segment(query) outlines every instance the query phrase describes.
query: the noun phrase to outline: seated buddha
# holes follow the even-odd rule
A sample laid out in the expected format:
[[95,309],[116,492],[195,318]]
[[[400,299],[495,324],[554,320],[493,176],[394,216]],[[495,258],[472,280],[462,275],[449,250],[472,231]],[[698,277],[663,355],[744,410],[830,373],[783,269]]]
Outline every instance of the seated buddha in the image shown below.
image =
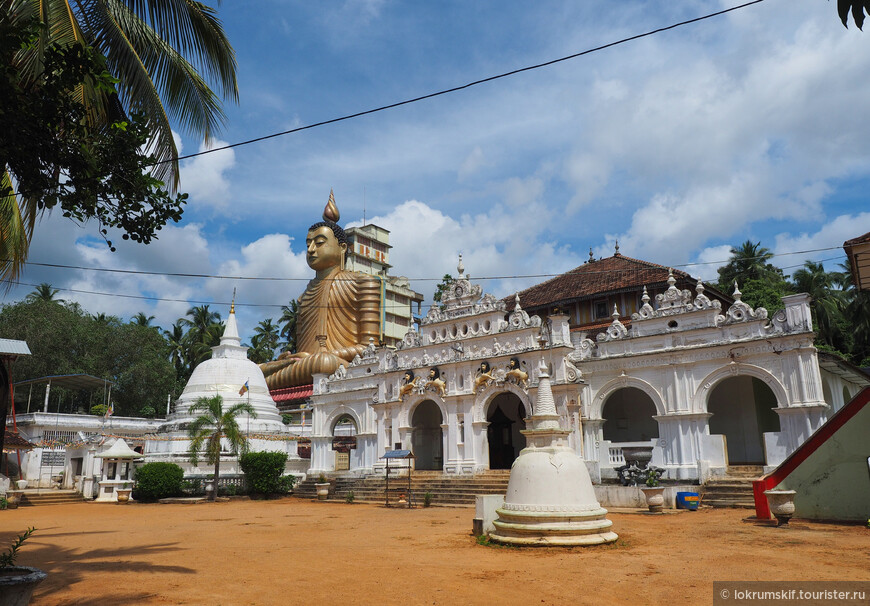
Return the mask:
[[332,374],[341,365],[348,366],[355,356],[363,351],[371,337],[378,343],[380,336],[380,302],[381,284],[376,276],[344,270],[348,247],[346,233],[337,223],[340,217],[331,191],[329,200],[323,214],[323,221],[310,226],[306,237],[307,263],[317,273],[299,299],[296,340],[297,353],[284,352],[275,360],[260,365],[270,390],[310,384],[313,375],[319,373]]

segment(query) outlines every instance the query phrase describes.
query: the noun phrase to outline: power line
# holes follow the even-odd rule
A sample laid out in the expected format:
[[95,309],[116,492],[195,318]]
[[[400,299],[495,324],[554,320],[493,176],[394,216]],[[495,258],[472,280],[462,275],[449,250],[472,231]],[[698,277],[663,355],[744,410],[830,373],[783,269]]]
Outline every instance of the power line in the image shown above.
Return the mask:
[[[137,275],[151,275],[156,276],[207,279],[258,281],[309,282],[311,278],[239,276],[193,273],[169,272],[93,267],[26,261],[24,265],[30,265],[50,268]],[[742,258],[741,260],[754,260],[827,251],[841,249],[841,245],[828,247],[779,253]],[[473,277],[475,281],[518,279],[536,279],[557,277],[564,274],[560,273],[554,274],[504,275]],[[711,261],[666,265],[660,267],[680,268],[708,265],[720,265],[728,263],[731,259],[717,261]],[[630,271],[632,270],[590,270],[583,273],[591,275]],[[428,277],[408,278],[409,281],[441,281],[443,277]]]
[[719,11],[652,30],[559,58],[533,65],[520,68],[477,80],[461,85],[371,109],[362,111],[296,128],[270,134],[212,149],[177,157],[173,160],[165,160],[153,163],[155,165],[187,159],[263,141],[270,139],[295,133],[376,113],[467,89],[479,85],[522,73],[546,67],[656,34],[715,17],[753,5],[765,0],[753,0],[743,4]]

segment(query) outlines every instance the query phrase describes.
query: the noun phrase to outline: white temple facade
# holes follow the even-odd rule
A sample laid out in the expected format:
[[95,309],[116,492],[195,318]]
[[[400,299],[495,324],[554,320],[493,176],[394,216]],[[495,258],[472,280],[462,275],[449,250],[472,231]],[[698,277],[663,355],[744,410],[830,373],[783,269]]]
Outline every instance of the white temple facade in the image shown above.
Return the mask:
[[[705,295],[702,283],[694,294],[671,285],[653,304],[647,295],[628,329],[615,317],[607,332],[594,341],[570,331],[567,315],[551,315],[546,322],[527,314],[518,303],[509,315],[503,303],[468,280],[460,261],[459,277],[422,322],[419,332],[410,331],[396,349],[373,346],[331,376],[315,375],[313,388],[310,473],[346,473],[362,475],[381,471],[381,456],[390,449],[410,449],[415,453],[417,470],[439,470],[446,474],[474,474],[490,469],[509,469],[525,444],[523,433],[538,389],[538,360],[545,359],[561,427],[568,431],[568,443],[584,458],[593,481],[616,477],[616,468],[623,464],[622,447],[649,446],[653,454],[652,464],[665,469],[665,479],[702,482],[738,463],[775,467],[823,423],[835,408],[826,400],[823,373],[813,341],[808,295],[784,297],[785,309],[769,318],[765,309],[750,309],[735,291],[735,303],[726,310]],[[868,382],[856,375],[835,383],[841,401]]]

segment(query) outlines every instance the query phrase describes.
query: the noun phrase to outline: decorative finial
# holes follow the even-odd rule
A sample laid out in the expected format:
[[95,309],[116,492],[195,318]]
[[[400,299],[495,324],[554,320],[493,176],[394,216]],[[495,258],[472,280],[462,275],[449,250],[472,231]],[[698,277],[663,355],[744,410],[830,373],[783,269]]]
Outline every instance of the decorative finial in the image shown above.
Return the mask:
[[515,295],[515,304],[514,311],[518,311],[522,309],[520,305],[520,299],[518,291]]
[[231,305],[230,314],[234,314],[234,302],[236,294],[236,288],[234,287]]
[[738,285],[736,279],[734,282],[734,290],[732,295],[736,302],[741,300],[742,293],[739,290]]
[[462,262],[462,255],[463,254],[459,253],[459,258],[457,267],[458,275],[459,279],[464,277],[464,266]]
[[614,256],[618,256],[620,255],[619,250],[618,238],[615,242],[615,251]]
[[331,188],[328,201],[324,209],[322,217],[326,221],[330,221],[337,224],[340,218],[340,214],[335,201],[333,190]]
[[589,257],[588,262],[592,262],[595,260],[594,257],[592,248],[590,247],[589,253]]
[[667,281],[669,285],[669,288],[673,288],[675,283],[676,283],[676,280],[673,275],[673,271],[672,268],[668,268],[669,275]]
[[613,311],[612,316],[614,320],[618,320],[620,315],[616,303],[614,303]]
[[647,288],[645,285],[643,288],[643,293],[642,298],[641,298],[644,304],[648,304],[650,300],[650,296],[648,294]]
[[696,285],[696,291],[699,297],[700,296],[704,294],[705,288],[702,280],[699,279]]

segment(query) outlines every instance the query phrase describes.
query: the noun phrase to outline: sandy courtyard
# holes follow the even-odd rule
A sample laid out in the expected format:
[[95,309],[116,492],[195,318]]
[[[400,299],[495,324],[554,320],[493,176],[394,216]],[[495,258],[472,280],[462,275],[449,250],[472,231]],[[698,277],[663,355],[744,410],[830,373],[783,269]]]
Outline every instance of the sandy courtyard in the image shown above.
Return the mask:
[[0,542],[4,550],[16,533],[32,525],[39,529],[21,551],[18,564],[36,566],[50,573],[35,595],[33,604],[473,604],[708,604],[713,602],[712,580],[870,580],[870,531],[865,527],[796,521],[790,529],[769,528],[746,520],[748,510],[710,510],[654,516],[612,512],[609,517],[621,539],[614,545],[575,549],[555,548],[519,549],[478,545],[470,533],[473,509],[389,509],[371,505],[310,502],[293,498],[270,501],[236,501],[206,505],[114,505],[84,504],[30,507],[0,512]]

